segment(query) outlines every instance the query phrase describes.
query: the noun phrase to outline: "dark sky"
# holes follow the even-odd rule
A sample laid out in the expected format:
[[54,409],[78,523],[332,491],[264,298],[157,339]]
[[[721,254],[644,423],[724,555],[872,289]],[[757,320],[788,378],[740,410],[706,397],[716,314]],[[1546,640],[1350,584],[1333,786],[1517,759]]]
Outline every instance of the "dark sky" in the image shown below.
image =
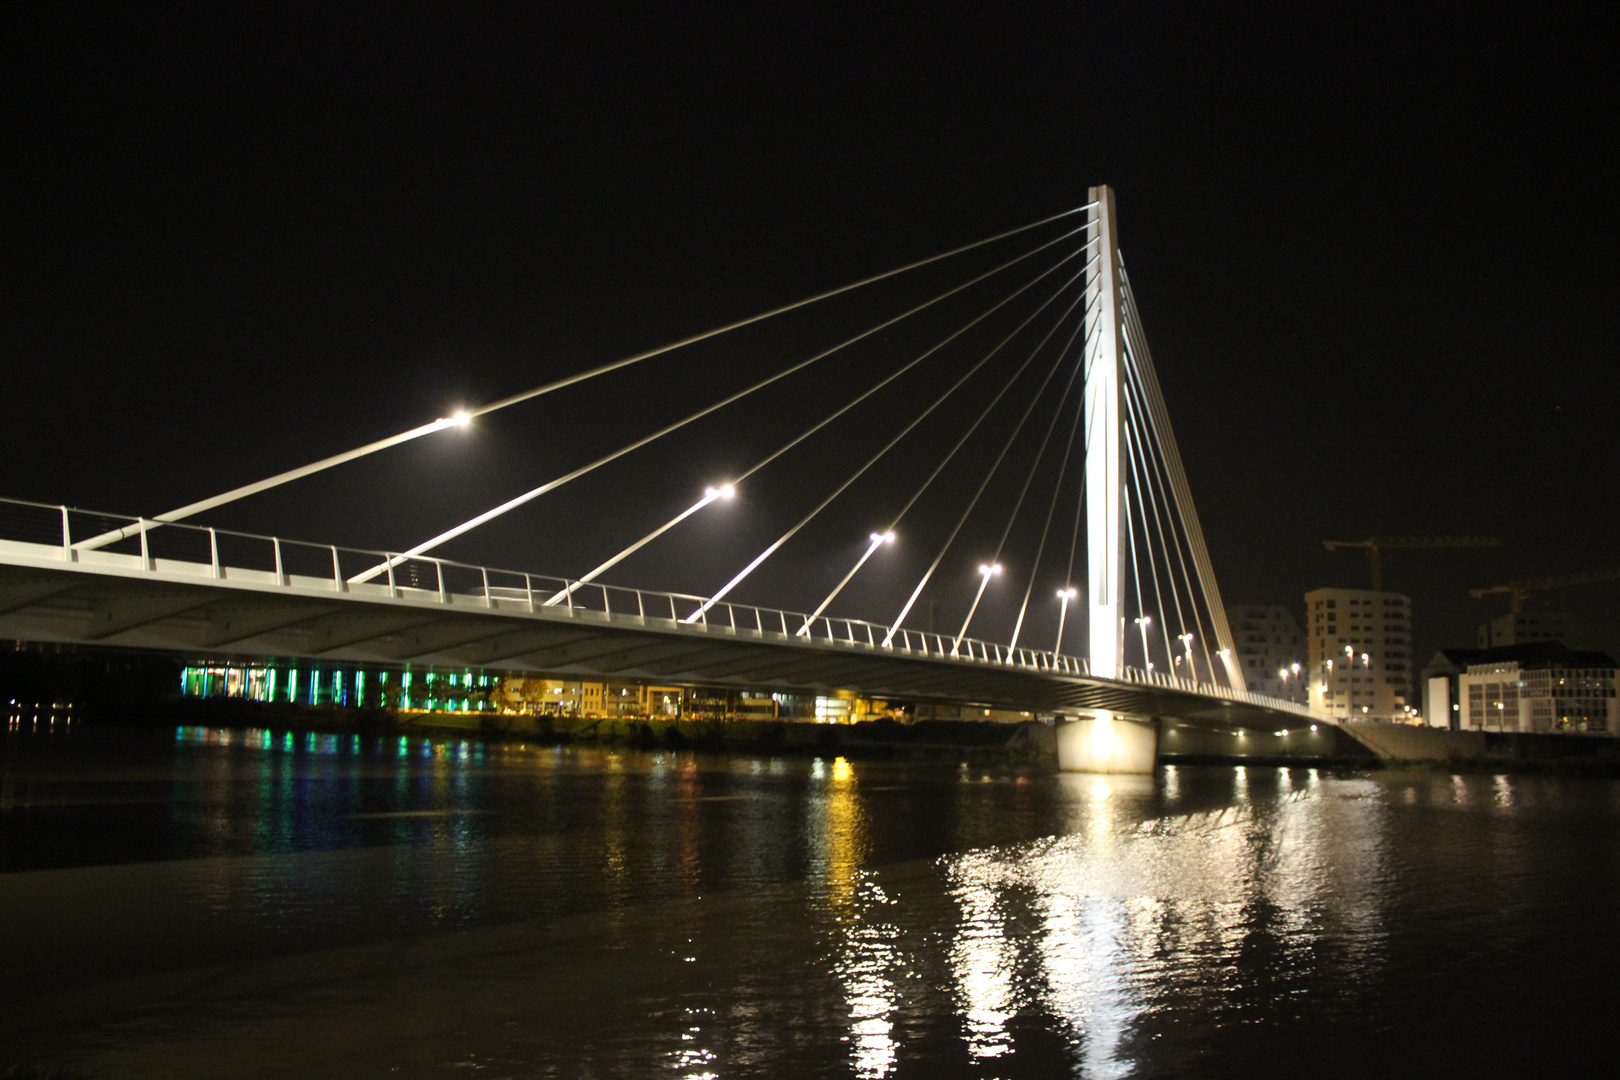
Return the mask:
[[[147,515],[419,423],[1080,204],[1093,182],[1116,188],[1124,249],[1226,600],[1300,604],[1306,588],[1365,583],[1363,558],[1323,552],[1321,539],[1413,534],[1496,533],[1502,550],[1397,553],[1386,576],[1414,598],[1419,651],[1472,641],[1474,623],[1506,605],[1467,599],[1468,586],[1618,565],[1615,16],[1601,4],[1292,5],[919,5],[839,18],[814,9],[593,4],[504,19],[451,4],[285,5],[36,5],[3,35],[0,248],[0,495]],[[210,524],[372,547],[402,548],[960,279],[942,272],[598,381],[211,515]],[[926,327],[880,338],[801,381],[579,482],[444,550],[457,558],[577,575],[916,351]],[[620,571],[621,581],[709,593],[834,485],[964,359],[863,413]],[[792,608],[814,604],[970,414],[948,412],[738,594]],[[851,597],[848,613],[890,618],[980,476],[963,468]],[[995,496],[941,569],[940,608],[959,611],[1006,517]],[[1620,648],[1617,583],[1555,595],[1591,626],[1591,645]],[[991,596],[986,629],[1010,621],[1008,600]],[[982,468],[1004,429],[963,456]]]

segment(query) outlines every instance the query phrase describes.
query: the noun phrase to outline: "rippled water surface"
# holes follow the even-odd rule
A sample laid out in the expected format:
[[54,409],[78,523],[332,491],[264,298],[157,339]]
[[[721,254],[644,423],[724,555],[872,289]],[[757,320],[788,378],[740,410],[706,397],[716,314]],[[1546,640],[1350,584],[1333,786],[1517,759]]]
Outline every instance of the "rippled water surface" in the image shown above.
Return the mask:
[[1308,769],[1167,767],[1151,778],[1106,778],[972,767],[584,750],[188,729],[163,733],[13,731],[0,739],[0,1057],[79,1077],[1134,1076],[1612,1076],[1620,974],[1620,783],[1598,780],[1432,773],[1326,773]]

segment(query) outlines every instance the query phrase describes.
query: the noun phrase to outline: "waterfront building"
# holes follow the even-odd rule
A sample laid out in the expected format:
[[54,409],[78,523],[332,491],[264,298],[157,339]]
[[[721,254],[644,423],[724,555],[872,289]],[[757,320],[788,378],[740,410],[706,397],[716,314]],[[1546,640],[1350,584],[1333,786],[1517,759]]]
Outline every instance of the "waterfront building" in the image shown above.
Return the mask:
[[1470,665],[1481,662],[1490,656],[1490,651],[1482,648],[1446,648],[1435,652],[1421,672],[1422,696],[1422,716],[1426,726],[1455,730],[1460,726],[1459,677]]
[[302,705],[397,709],[404,712],[490,712],[499,710],[500,677],[480,669],[449,670],[406,666],[402,671],[366,666],[331,665],[299,661],[248,663],[207,659],[190,662],[181,668],[181,694],[188,697],[231,697],[269,703],[278,702]]
[[585,682],[581,684],[580,703],[580,714],[589,717],[629,718],[644,717],[670,719],[677,719],[683,716],[686,691],[679,687],[647,685],[634,681],[614,680],[605,682]]
[[1457,711],[1460,730],[1615,735],[1620,732],[1615,689],[1616,661],[1605,653],[1570,650],[1554,641],[1490,650],[1458,676]]
[[687,717],[694,720],[729,721],[766,721],[778,719],[779,711],[777,696],[755,691],[708,687],[697,687],[687,691]]
[[1301,703],[1306,703],[1306,673],[1309,660],[1304,633],[1293,613],[1284,606],[1254,605],[1232,605],[1226,610],[1248,691]]
[[502,678],[498,698],[501,712],[529,715],[576,716],[581,713],[583,683],[572,681],[538,678],[520,675],[507,675]]
[[1335,717],[1407,721],[1416,718],[1412,692],[1410,599],[1402,594],[1371,590],[1324,588],[1306,593],[1310,705]]

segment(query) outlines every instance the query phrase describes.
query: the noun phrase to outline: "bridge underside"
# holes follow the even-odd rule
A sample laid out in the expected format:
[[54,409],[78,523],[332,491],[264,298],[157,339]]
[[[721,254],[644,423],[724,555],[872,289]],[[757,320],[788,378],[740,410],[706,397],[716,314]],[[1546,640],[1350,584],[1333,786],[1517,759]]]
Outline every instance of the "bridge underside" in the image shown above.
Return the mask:
[[28,565],[0,563],[0,638],[91,646],[117,646],[236,658],[300,658],[324,662],[469,666],[580,677],[621,678],[799,692],[855,691],[872,697],[1057,713],[1104,709],[1135,717],[1171,717],[1187,722],[1265,729],[1301,724],[1301,716],[1245,702],[1219,700],[1175,689],[1039,671],[980,661],[874,649],[866,644],[811,642],[748,630],[690,626],[671,620],[551,608],[530,612],[466,598],[468,603],[334,592],[277,585],[168,579],[162,574],[60,563]]

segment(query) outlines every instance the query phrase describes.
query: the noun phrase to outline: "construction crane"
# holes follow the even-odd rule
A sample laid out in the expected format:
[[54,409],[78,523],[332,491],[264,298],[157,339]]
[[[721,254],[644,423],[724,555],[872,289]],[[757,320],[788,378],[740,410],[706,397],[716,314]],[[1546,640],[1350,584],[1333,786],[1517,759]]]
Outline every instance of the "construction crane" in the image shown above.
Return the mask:
[[1620,579],[1620,569],[1606,569],[1575,574],[1537,578],[1511,582],[1501,585],[1471,589],[1469,594],[1476,600],[1492,594],[1507,593],[1510,597],[1511,613],[1522,612],[1524,599],[1529,593],[1546,591],[1570,586],[1602,582]]
[[1323,540],[1325,548],[1330,551],[1345,548],[1359,548],[1365,550],[1369,559],[1372,591],[1383,591],[1383,582],[1380,558],[1381,552],[1392,549],[1467,548],[1496,547],[1501,545],[1501,539],[1494,537],[1472,536],[1455,536],[1451,537],[1408,537],[1396,538],[1378,537],[1355,541]]

